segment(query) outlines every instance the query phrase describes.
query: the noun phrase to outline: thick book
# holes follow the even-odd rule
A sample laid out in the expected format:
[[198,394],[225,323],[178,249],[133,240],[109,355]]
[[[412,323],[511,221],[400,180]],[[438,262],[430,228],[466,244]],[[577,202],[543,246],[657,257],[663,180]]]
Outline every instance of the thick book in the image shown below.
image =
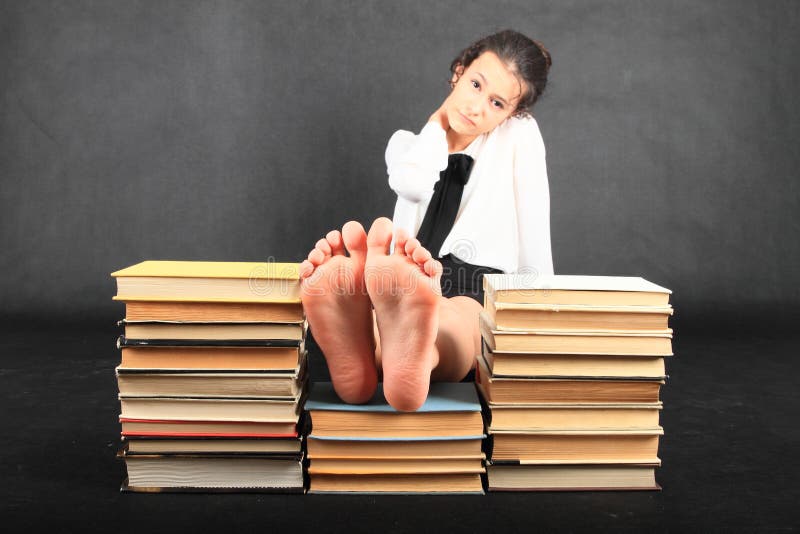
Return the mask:
[[121,435],[126,438],[137,437],[190,438],[222,437],[229,438],[293,438],[298,436],[296,421],[269,421],[263,422],[241,421],[176,420],[139,419],[120,417]]
[[383,456],[410,459],[460,457],[475,457],[481,455],[482,445],[484,436],[474,437],[431,438],[427,439],[392,439],[388,440],[374,439],[356,439],[323,437],[308,435],[306,442],[307,455],[309,459],[318,458],[378,458]]
[[280,422],[297,422],[302,403],[301,396],[294,399],[276,398],[260,399],[202,398],[134,397],[120,397],[121,411],[120,417],[126,419],[161,420],[194,421]]
[[263,302],[207,302],[173,301],[157,299],[145,300],[137,300],[129,299],[125,301],[126,313],[126,319],[132,321],[169,321],[176,322],[181,321],[198,322],[259,323],[264,322],[287,323],[302,322],[305,317],[302,303],[296,302],[279,303]]
[[295,398],[302,393],[305,382],[305,365],[290,373],[235,373],[229,372],[223,373],[169,372],[163,371],[155,372],[144,372],[117,367],[116,372],[119,394],[124,397],[181,397],[203,398],[208,397],[217,398],[221,397],[242,398]]
[[357,405],[346,404],[338,398],[330,382],[314,383],[305,409],[310,412],[313,436],[406,438],[417,437],[479,436],[483,434],[483,424],[480,405],[473,383],[432,383],[425,403],[415,412],[399,412],[390,406],[384,397],[381,383],[370,402]]
[[601,306],[506,303],[487,300],[485,308],[487,315],[492,319],[498,330],[529,330],[533,329],[554,330],[662,330],[668,328],[669,317],[673,314],[673,308],[669,306],[652,307],[648,306]]
[[482,454],[474,457],[453,457],[445,458],[437,457],[409,459],[405,458],[380,457],[376,458],[311,458],[308,468],[308,474],[313,476],[322,475],[390,475],[423,474],[478,473],[484,473],[483,461],[486,457]]
[[655,479],[655,465],[513,465],[488,463],[487,468],[488,491],[548,491],[661,490]]
[[476,379],[487,402],[498,404],[519,404],[524,403],[563,404],[567,403],[592,404],[655,403],[659,402],[660,388],[664,381],[659,379],[624,379],[564,378],[560,379],[548,378],[499,377],[490,375],[484,359],[479,358],[479,365],[476,369]]
[[124,301],[161,299],[175,301],[240,302],[283,302],[296,303],[300,302],[299,264],[290,263],[220,262],[175,261],[145,261],[110,274],[117,280],[117,294],[113,299]]
[[664,430],[623,431],[497,431],[490,433],[491,453],[491,460],[511,460],[523,463],[557,464],[639,464],[643,463],[654,464],[661,463],[657,456],[660,436]]
[[477,473],[466,473],[443,474],[376,475],[314,475],[310,481],[309,493],[369,493],[392,494],[416,494],[420,493],[441,494],[483,494],[481,475]]
[[152,371],[156,370],[196,372],[204,371],[221,372],[254,371],[265,371],[292,373],[306,360],[307,355],[303,345],[297,347],[164,347],[142,346],[133,347],[127,346],[122,348],[120,370],[131,371]]
[[486,301],[514,303],[605,306],[666,306],[669,302],[670,290],[638,277],[591,276],[569,275],[551,275],[547,276],[522,273],[518,274],[488,274],[483,277]]
[[641,356],[643,357],[626,356],[521,353],[506,351],[492,351],[483,340],[482,345],[482,354],[489,372],[492,376],[513,377],[528,377],[553,378],[576,377],[613,378],[628,377],[662,379],[666,377],[664,357]]
[[231,438],[209,437],[202,438],[148,437],[123,437],[124,453],[128,455],[149,454],[168,455],[173,454],[177,455],[198,454],[206,455],[259,454],[285,457],[298,458],[302,452],[302,444],[300,438]]
[[485,312],[480,312],[480,328],[482,336],[491,350],[528,353],[567,354],[585,354],[659,356],[672,356],[672,329],[645,331],[622,331],[532,330],[522,331],[498,330]]
[[302,490],[303,486],[302,464],[300,460],[268,457],[258,457],[194,455],[123,455],[128,475],[127,482],[122,489],[129,491],[151,491],[156,488],[180,490],[190,488],[211,490],[218,489],[289,489]]
[[296,340],[300,341],[305,338],[306,326],[305,322],[287,323],[205,323],[183,322],[155,322],[131,321],[126,319],[120,322],[124,327],[126,339],[168,340],[182,339],[191,340],[264,340],[275,339]]

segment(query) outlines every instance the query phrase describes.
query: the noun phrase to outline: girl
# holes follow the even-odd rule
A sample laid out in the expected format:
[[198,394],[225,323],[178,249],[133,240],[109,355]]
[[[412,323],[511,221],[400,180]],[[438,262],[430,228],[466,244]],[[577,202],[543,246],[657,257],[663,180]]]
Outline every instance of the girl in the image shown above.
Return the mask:
[[430,380],[458,381],[467,375],[480,351],[479,315],[483,299],[481,274],[489,272],[553,274],[549,222],[549,195],[543,142],[536,122],[527,112],[543,92],[552,58],[542,45],[514,31],[507,30],[479,40],[461,52],[451,65],[451,92],[418,134],[400,130],[391,137],[386,151],[389,185],[398,195],[393,221],[383,218],[374,221],[368,236],[359,223],[352,221],[318,241],[301,268],[304,307],[315,338],[324,352],[336,391],[347,402],[366,402],[375,391],[378,374],[382,370],[386,400],[398,410],[415,410],[425,401]]

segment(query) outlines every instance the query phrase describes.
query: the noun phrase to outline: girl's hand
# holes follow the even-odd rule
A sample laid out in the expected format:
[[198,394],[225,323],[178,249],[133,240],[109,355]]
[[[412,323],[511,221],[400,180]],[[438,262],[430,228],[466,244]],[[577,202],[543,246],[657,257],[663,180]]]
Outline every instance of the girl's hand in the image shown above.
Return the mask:
[[435,122],[439,124],[446,133],[450,128],[450,127],[445,108],[444,104],[432,114],[428,121],[429,122]]

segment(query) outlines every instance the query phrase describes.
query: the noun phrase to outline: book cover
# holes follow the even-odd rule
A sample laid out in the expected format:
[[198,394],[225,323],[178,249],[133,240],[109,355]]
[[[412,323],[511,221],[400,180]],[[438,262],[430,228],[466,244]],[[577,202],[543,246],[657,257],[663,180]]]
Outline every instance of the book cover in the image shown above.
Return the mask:
[[[431,383],[428,396],[424,404],[415,413],[442,412],[480,412],[481,409],[474,383],[439,383]],[[387,403],[383,394],[383,385],[379,384],[375,394],[369,402],[362,404],[348,404],[341,401],[335,392],[331,382],[318,382],[313,384],[306,405],[306,410],[368,412],[379,412],[392,413],[397,411]]]
[[196,278],[233,278],[256,279],[279,279],[290,280],[299,279],[299,264],[293,263],[267,262],[222,262],[200,261],[176,261],[148,260],[111,273],[111,277],[157,277]]

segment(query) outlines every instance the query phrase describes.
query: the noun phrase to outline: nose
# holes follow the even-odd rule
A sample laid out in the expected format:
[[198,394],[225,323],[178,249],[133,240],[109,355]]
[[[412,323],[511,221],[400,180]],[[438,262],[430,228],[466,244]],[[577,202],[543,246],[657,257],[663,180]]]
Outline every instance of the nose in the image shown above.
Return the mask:
[[465,112],[468,116],[473,117],[479,115],[481,111],[481,99],[474,98],[467,102]]

